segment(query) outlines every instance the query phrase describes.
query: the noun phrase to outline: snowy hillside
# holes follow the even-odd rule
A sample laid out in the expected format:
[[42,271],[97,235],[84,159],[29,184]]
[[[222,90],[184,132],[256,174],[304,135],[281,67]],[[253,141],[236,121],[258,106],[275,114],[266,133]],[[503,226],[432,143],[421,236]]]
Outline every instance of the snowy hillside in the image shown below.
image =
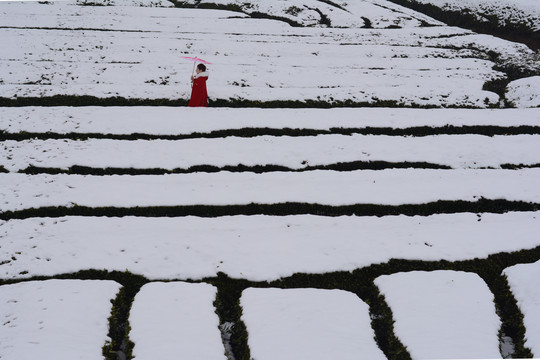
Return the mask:
[[273,1],[257,0],[253,1],[227,0],[189,0],[177,2],[183,6],[189,5],[208,6],[221,6],[239,10],[249,15],[275,17],[287,21],[296,26],[316,26],[340,28],[371,28],[412,27],[442,25],[444,24],[422,14],[391,3],[387,1],[376,0],[364,1],[352,1],[348,2],[342,1],[333,2],[329,1],[307,0],[281,0]]
[[[0,98],[21,101],[25,98],[41,98],[40,103],[53,96],[91,96],[99,98],[162,99],[181,102],[189,96],[192,65],[179,57],[195,55],[210,61],[210,101],[215,103],[230,104],[246,102],[317,103],[423,106],[477,107],[498,106],[501,94],[490,88],[490,83],[507,79],[503,72],[494,69],[495,63],[492,54],[497,54],[497,61],[530,58],[533,54],[526,46],[456,28],[441,26],[420,27],[416,24],[399,29],[386,29],[291,27],[285,22],[251,18],[243,13],[213,10],[132,7],[82,6],[66,3],[47,5],[32,3],[1,3],[0,7],[1,37],[8,46],[0,57],[3,70],[0,77]],[[394,19],[396,12],[388,10],[387,16]]]
[[[454,27],[386,0],[256,0],[252,1],[222,0],[80,0],[64,2],[0,2],[0,123],[0,360],[52,359],[119,360],[189,359],[242,360],[334,359],[519,358],[540,357],[539,295],[537,283],[540,272],[540,91],[538,54],[524,45]],[[186,108],[193,64],[180,57],[195,55],[210,61],[210,108]]]
[[540,2],[533,0],[464,0],[446,0],[442,1],[426,0],[413,0],[421,3],[434,4],[445,9],[462,11],[466,9],[467,12],[475,15],[479,22],[489,21],[486,19],[495,17],[501,26],[513,23],[522,25],[536,31],[540,31]]

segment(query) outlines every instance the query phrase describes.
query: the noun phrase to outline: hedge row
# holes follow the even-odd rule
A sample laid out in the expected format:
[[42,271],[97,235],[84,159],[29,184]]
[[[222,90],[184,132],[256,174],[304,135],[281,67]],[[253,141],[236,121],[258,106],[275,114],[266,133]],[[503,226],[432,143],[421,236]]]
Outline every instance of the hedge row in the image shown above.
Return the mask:
[[[30,166],[18,172],[32,175],[39,174],[59,174],[82,175],[104,176],[111,175],[153,175],[176,174],[185,174],[198,172],[215,173],[223,171],[232,172],[250,172],[258,174],[273,172],[301,172],[317,170],[347,171],[366,170],[407,169],[453,169],[449,166],[436,164],[425,162],[398,162],[376,161],[352,161],[324,165],[308,166],[299,169],[286,167],[279,165],[262,165],[248,166],[241,164],[233,166],[226,166],[220,167],[212,165],[198,165],[187,168],[176,168],[172,169],[154,168],[119,168],[113,167],[99,168],[75,165],[66,169],[60,168],[50,168]],[[501,164],[499,168],[509,170],[514,170],[526,168],[536,168],[540,167],[540,163],[535,164]],[[3,170],[0,166],[0,172],[8,172]]]
[[[189,100],[183,99],[140,99],[119,97],[119,96],[103,98],[89,95],[53,95],[55,96],[33,97],[20,97],[12,98],[0,97],[0,107],[45,106],[187,106]],[[420,108],[425,109],[440,108],[441,106],[399,102],[394,100],[375,100],[372,102],[359,102],[348,99],[341,101],[306,100],[302,101],[298,100],[274,100],[266,101],[239,99],[229,98],[231,99],[210,99],[209,106],[214,107],[249,108],[314,108],[357,107],[378,107],[401,108]],[[474,106],[454,105],[452,106],[442,106],[448,108],[467,108],[474,109],[479,108]],[[494,104],[492,107],[499,106]]]
[[[307,166],[299,169],[286,167],[281,165],[259,165],[249,166],[241,164],[220,167],[212,165],[197,165],[186,168],[165,169],[161,168],[117,168],[113,167],[99,168],[75,165],[66,169],[58,168],[48,168],[31,166],[19,171],[19,173],[30,174],[59,174],[82,175],[94,175],[98,176],[113,175],[153,175],[176,174],[183,174],[199,172],[214,173],[222,171],[235,172],[252,172],[258,174],[272,172],[301,172],[317,170],[349,171],[364,170],[403,169],[409,168],[422,169],[452,169],[448,166],[424,162],[398,162],[376,161],[352,161],[350,162],[342,162],[325,165]],[[519,168],[519,165],[514,165],[513,169]]]
[[379,135],[420,137],[438,135],[469,135],[469,134],[490,136],[503,135],[540,135],[540,126],[530,126],[526,125],[505,127],[501,126],[482,125],[462,126],[445,125],[437,127],[425,126],[402,128],[376,127],[354,128],[331,128],[327,130],[322,129],[290,128],[272,128],[264,127],[217,130],[204,133],[197,132],[186,134],[169,135],[165,134],[145,134],[141,133],[121,134],[91,133],[67,133],[45,132],[40,133],[32,132],[22,132],[12,133],[0,130],[0,141],[12,140],[19,141],[34,139],[40,140],[59,139],[79,140],[98,139],[127,140],[178,140],[202,138],[248,137],[265,136],[281,136],[296,137],[326,135],[330,134],[339,135]]
[[306,214],[326,216],[344,216],[348,215],[365,216],[386,216],[390,215],[425,216],[436,214],[467,213],[504,213],[512,211],[540,211],[540,204],[536,203],[501,199],[489,199],[481,198],[476,201],[457,201],[441,200],[434,202],[419,204],[387,205],[373,204],[360,204],[336,206],[308,203],[299,203],[293,202],[269,204],[262,204],[252,203],[244,205],[197,205],[134,207],[104,207],[70,206],[46,207],[0,212],[0,220],[21,219],[36,217],[93,216],[121,217],[126,216],[157,217],[171,217],[188,216],[211,217],[241,215],[267,215],[280,216]]
[[502,164],[499,166],[503,169],[511,170],[514,169],[533,168],[537,168],[540,167],[540,163],[535,163],[537,164]]
[[[243,279],[233,279],[222,273],[217,276],[196,281],[181,279],[166,279],[162,281],[184,281],[209,283],[217,287],[218,291],[215,306],[221,323],[234,323],[230,344],[235,360],[250,360],[250,351],[247,340],[249,335],[245,326],[241,320],[242,310],[239,304],[240,297],[243,290],[250,287],[266,288],[273,287],[285,289],[300,288],[338,289],[354,293],[370,306],[370,313],[377,343],[389,360],[409,360],[410,356],[406,349],[395,335],[393,328],[394,322],[392,312],[374,284],[374,279],[382,275],[411,271],[455,270],[476,273],[485,281],[495,297],[496,310],[502,321],[500,340],[504,337],[510,337],[514,346],[512,357],[532,358],[531,350],[524,346],[525,332],[523,317],[511,292],[506,279],[501,273],[504,269],[517,264],[540,261],[540,246],[533,249],[492,255],[484,259],[451,262],[445,261],[433,261],[391,260],[387,263],[374,265],[349,272],[336,272],[321,274],[295,274],[289,277],[269,282],[254,282]],[[129,311],[135,296],[141,287],[151,281],[143,277],[127,272],[109,272],[105,270],[88,270],[75,273],[54,276],[55,279],[114,280],[124,286],[113,303],[113,308],[109,323],[111,342],[104,345],[103,352],[107,359],[117,359],[120,352],[128,359],[132,358],[133,343],[129,340]],[[0,280],[0,285],[32,280],[45,280],[51,277],[35,277],[27,279]]]

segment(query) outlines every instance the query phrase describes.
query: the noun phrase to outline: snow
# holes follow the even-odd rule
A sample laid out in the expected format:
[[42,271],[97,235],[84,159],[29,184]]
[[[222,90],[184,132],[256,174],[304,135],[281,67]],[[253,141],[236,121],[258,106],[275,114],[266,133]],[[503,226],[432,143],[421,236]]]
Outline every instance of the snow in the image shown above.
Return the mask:
[[71,360],[75,358],[82,360],[103,360],[102,348],[109,339],[108,334],[108,320],[112,306],[110,299],[114,299],[120,288],[118,283],[111,281],[77,280],[46,280],[44,281],[32,281],[0,286],[0,319],[0,358],[4,360],[39,359]]
[[503,214],[441,214],[429,216],[351,216],[329,217],[309,215],[281,216],[245,215],[204,218],[190,216],[173,218],[115,217],[85,217],[33,218],[0,222],[0,278],[9,279],[41,275],[48,276],[88,269],[126,270],[153,279],[199,279],[216,276],[219,271],[234,277],[258,281],[273,280],[299,273],[324,273],[338,271],[349,271],[395,259],[434,261],[442,260],[455,261],[485,258],[492,254],[530,249],[540,246],[540,212],[511,212]]
[[360,129],[371,127],[401,129],[412,127],[479,126],[498,126],[502,127],[523,126],[540,126],[540,109],[415,109],[393,108],[351,108],[309,109],[211,108],[202,109],[181,107],[21,107],[17,108],[0,107],[0,130],[10,134],[25,132],[44,134],[48,132],[64,134],[103,134],[126,135],[138,133],[156,135],[183,135],[206,134],[213,131],[257,128],[280,129],[308,129],[329,131],[333,128]]
[[240,301],[243,313],[241,319],[246,325],[248,333],[248,342],[252,358],[260,360],[331,359],[349,360],[362,358],[378,360],[386,358],[374,341],[374,332],[370,325],[369,307],[353,293],[340,290],[302,289],[263,289],[249,288],[243,291]]
[[525,346],[531,350],[534,357],[540,357],[540,289],[538,285],[538,279],[540,276],[540,261],[530,264],[519,264],[508,268],[503,271],[503,274],[506,275],[512,292],[517,301],[519,307],[524,316],[523,322],[526,328],[525,339]]
[[464,359],[481,358],[500,359],[498,333],[501,323],[496,313],[493,295],[480,277],[473,273],[450,271],[436,271],[430,272],[415,271],[381,276],[374,280],[393,312],[395,333],[414,359]]
[[354,134],[349,136],[343,135],[323,135],[306,137],[270,136],[259,136],[251,138],[232,137],[209,139],[187,139],[179,141],[159,140],[144,140],[128,141],[92,139],[87,141],[49,140],[5,141],[0,149],[0,165],[12,172],[23,170],[29,166],[35,166],[67,169],[75,165],[97,168],[156,168],[172,170],[178,168],[185,169],[199,165],[209,165],[218,167],[242,165],[249,166],[276,165],[296,169],[347,162],[361,161],[368,162],[378,161],[395,162],[426,162],[454,168],[498,168],[502,164],[522,164],[529,165],[540,164],[540,135],[497,136],[489,137],[478,135],[444,135],[420,137],[380,136]]
[[540,107],[540,76],[534,76],[513,81],[508,84],[507,89],[506,98],[517,107],[521,108],[534,107]]
[[143,286],[136,296],[130,311],[129,322],[131,329],[129,334],[130,340],[134,342],[133,356],[138,360],[153,359],[171,359],[196,360],[200,359],[215,360],[226,360],[220,332],[218,328],[219,320],[213,305],[217,291],[214,286],[203,283],[195,284],[180,282],[153,282]]
[[220,206],[228,205],[304,203],[340,206],[359,204],[399,205],[408,204],[421,204],[439,201],[476,201],[481,198],[540,203],[540,193],[538,185],[539,168],[516,170],[447,170],[413,169],[363,170],[345,172],[319,170],[302,172],[240,173],[225,172],[127,176],[46,175],[29,175],[14,173],[1,173],[0,181],[4,185],[0,190],[0,208],[2,212],[44,207],[72,206],[101,207],[169,206],[212,205]]
[[[493,69],[494,64],[487,55],[490,50],[499,53],[501,58],[520,59],[534,55],[526,46],[456,28],[443,26],[385,29],[297,28],[276,20],[251,19],[235,11],[118,6],[76,6],[60,2],[52,6],[33,3],[0,3],[0,35],[7,45],[0,58],[3,70],[0,80],[0,96],[8,98],[45,97],[57,95],[94,96],[100,98],[120,97],[142,99],[188,99],[190,92],[189,76],[192,70],[192,63],[179,59],[183,55],[196,55],[214,64],[210,67],[209,94],[212,105],[212,99],[264,101],[346,101],[373,103],[386,100],[408,105],[485,107],[499,104],[499,95],[482,89],[486,81],[503,78],[504,74]],[[388,14],[400,14],[389,10]]]

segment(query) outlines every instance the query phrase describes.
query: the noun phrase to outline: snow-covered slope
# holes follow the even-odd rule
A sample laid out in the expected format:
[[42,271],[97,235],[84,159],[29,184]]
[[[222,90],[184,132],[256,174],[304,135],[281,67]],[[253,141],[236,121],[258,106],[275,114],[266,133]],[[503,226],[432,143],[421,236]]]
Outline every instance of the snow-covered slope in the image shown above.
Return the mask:
[[0,286],[0,358],[8,360],[25,359],[46,359],[69,360],[76,358],[83,360],[102,360],[102,348],[108,338],[108,326],[107,322],[112,306],[110,300],[114,299],[120,288],[119,284],[112,281],[54,280],[34,281]]
[[517,80],[510,82],[507,88],[507,93],[506,98],[511,102],[517,107],[523,108],[530,107],[540,107],[540,76],[534,76]]
[[[421,163],[417,166],[425,167],[427,162],[434,166],[455,168],[499,168],[506,163],[527,166],[540,164],[540,135],[499,136],[489,137],[478,135],[443,135],[420,137],[377,136],[352,134],[348,136],[340,135],[323,135],[308,137],[287,137],[260,136],[252,138],[231,137],[215,139],[187,139],[181,142],[168,140],[137,140],[133,141],[111,140],[92,140],[82,141],[48,140],[6,141],[0,151],[0,165],[9,171],[16,172],[32,166],[67,169],[73,166],[82,166],[100,169],[104,168],[137,169],[189,170],[195,166],[211,166],[217,168],[243,166],[275,166],[282,169],[302,170],[339,164],[361,162],[367,166],[373,162],[388,162],[387,167],[413,167],[402,163]],[[395,148],[402,149],[398,154]],[[110,157],[112,151],[116,156]]]
[[273,1],[259,0],[248,1],[240,0],[189,0],[178,2],[182,5],[196,5],[201,6],[215,5],[236,8],[247,14],[263,14],[263,16],[282,18],[302,26],[312,26],[346,28],[376,28],[399,27],[416,27],[429,25],[434,26],[443,24],[425,15],[391,3],[387,1],[376,0],[362,1],[335,1],[337,2],[310,0],[277,0]]
[[[239,359],[332,358],[479,357],[526,357],[537,352],[537,297],[530,280],[540,258],[539,109],[494,110],[373,108],[285,109],[276,106],[387,105],[454,107],[497,107],[511,69],[534,68],[536,55],[525,46],[451,27],[382,0],[357,1],[271,0],[218,2],[224,6],[236,4],[239,11],[163,8],[168,3],[140,0],[98,0],[109,6],[78,6],[74,2],[0,3],[0,104],[30,107],[0,107],[0,173],[0,211],[0,344],[0,359],[17,360],[40,357],[99,359],[186,358]],[[170,105],[186,103],[193,64],[179,57],[194,54],[211,61],[209,87],[212,104],[275,106],[271,109],[149,107],[38,107],[51,104]],[[507,99],[519,106],[534,106],[536,84],[533,78],[508,85]],[[339,171],[308,167],[338,164],[383,162],[380,170],[341,166]],[[214,167],[167,175],[136,175],[148,170],[182,170],[201,165]],[[53,174],[71,166],[81,166],[94,175]],[[100,177],[99,169],[137,167],[128,177],[120,168]],[[503,273],[507,275],[514,297],[507,293]]]
[[285,360],[305,359],[322,360],[332,358],[347,360],[362,358],[381,360],[386,358],[374,341],[374,332],[370,325],[368,306],[354,294],[340,290],[302,289],[262,289],[248,288],[242,292],[241,303],[243,311],[242,318],[250,334],[249,344],[253,358],[264,360],[280,359]]
[[187,99],[190,92],[189,78],[193,65],[179,57],[185,55],[197,55],[213,63],[210,67],[209,94],[211,100],[236,101],[306,101],[372,103],[389,101],[404,105],[457,106],[483,107],[498,104],[499,95],[483,89],[485,82],[506,77],[503,73],[495,70],[489,54],[494,51],[502,58],[523,58],[531,55],[525,46],[455,28],[442,26],[395,29],[352,29],[294,28],[283,22],[249,18],[245,15],[227,11],[169,8],[107,7],[77,6],[69,3],[41,4],[0,3],[0,35],[7,46],[0,57],[3,70],[0,79],[0,96],[11,99],[29,97],[47,97],[57,95],[94,96],[100,98],[120,97],[142,99]]
[[0,107],[0,131],[16,136],[31,133],[48,137],[47,133],[62,134],[68,137],[79,134],[91,136],[96,134],[106,138],[112,135],[128,135],[133,134],[150,135],[206,137],[213,133],[231,130],[245,130],[237,134],[246,136],[255,128],[275,130],[299,129],[318,130],[328,134],[341,129],[355,129],[367,131],[371,128],[405,129],[422,127],[443,129],[449,127],[476,127],[489,126],[506,128],[510,134],[513,127],[540,127],[540,109],[415,109],[393,108],[354,108],[304,109],[277,108],[273,109],[227,108],[209,108],[203,109],[179,107]]
[[540,191],[538,186],[539,168],[514,170],[446,170],[416,169],[361,170],[345,172],[318,170],[295,173],[273,172],[260,174],[231,172],[128,176],[49,175],[0,174],[0,180],[4,186],[0,189],[0,210],[4,212],[44,207],[70,207],[74,206],[95,207],[195,206],[200,205],[224,206],[231,205],[304,203],[332,206],[345,206],[359,204],[402,205],[411,204],[421,204],[439,201],[476,201],[482,199],[515,201],[540,203]]
[[540,212],[513,212],[504,214],[441,214],[429,216],[408,216],[362,217],[352,216],[330,217],[307,215],[282,216],[246,215],[203,218],[193,216],[172,218],[116,217],[76,217],[15,219],[0,223],[0,238],[4,239],[0,253],[0,276],[9,279],[39,275],[52,276],[86,269],[99,268],[122,271],[127,270],[151,279],[201,279],[214,276],[220,271],[232,277],[259,281],[272,280],[298,273],[327,273],[335,271],[348,271],[396,259],[435,261],[441,260],[456,261],[487,257],[492,254],[530,249],[540,246]]
[[462,11],[475,16],[480,22],[489,20],[486,18],[496,18],[500,26],[504,26],[508,24],[520,24],[535,31],[540,31],[540,3],[535,0],[441,0],[414,0],[415,2],[434,5],[448,10],[457,11]]
[[[416,272],[383,275],[375,280],[376,285],[380,288],[394,314],[396,334],[406,345],[413,359],[429,359],[446,358],[450,359],[481,358],[497,359],[502,358],[499,352],[498,333],[501,323],[496,313],[492,294],[487,286],[477,274],[471,273],[450,271]],[[444,328],[438,325],[444,323]]]
[[524,316],[524,322],[526,330],[525,338],[526,345],[531,349],[534,356],[536,357],[540,356],[540,290],[537,284],[537,280],[540,275],[540,261],[530,264],[521,264],[513,266],[504,270],[504,275],[506,275],[512,292],[515,296],[520,309]]
[[213,306],[216,294],[216,288],[208,284],[192,284],[180,282],[171,282],[165,283],[155,282],[143,286],[136,296],[130,314],[129,322],[131,327],[130,337],[136,344],[132,355],[138,360],[166,359],[177,358],[189,360],[205,359],[210,360],[226,360],[221,335],[218,329],[219,321]]

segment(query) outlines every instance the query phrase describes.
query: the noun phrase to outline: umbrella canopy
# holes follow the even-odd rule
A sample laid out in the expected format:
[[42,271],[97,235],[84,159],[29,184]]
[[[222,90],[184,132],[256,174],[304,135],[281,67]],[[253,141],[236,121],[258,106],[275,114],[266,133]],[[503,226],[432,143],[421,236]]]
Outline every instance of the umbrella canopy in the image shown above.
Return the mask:
[[181,58],[188,60],[205,64],[212,64],[209,62],[204,60],[197,57],[193,57],[181,56]]

